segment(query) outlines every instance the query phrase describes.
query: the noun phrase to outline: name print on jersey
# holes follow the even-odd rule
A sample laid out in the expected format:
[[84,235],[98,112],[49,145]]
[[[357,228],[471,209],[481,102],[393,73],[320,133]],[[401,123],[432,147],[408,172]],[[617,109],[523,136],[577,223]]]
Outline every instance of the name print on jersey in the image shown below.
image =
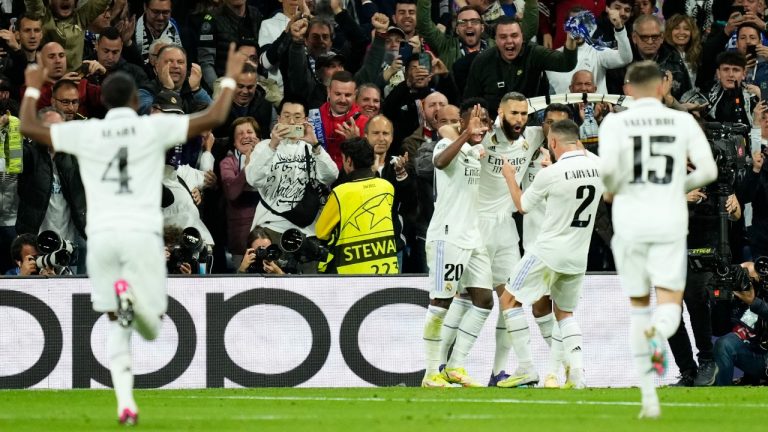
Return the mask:
[[114,129],[102,129],[102,137],[105,139],[110,139],[114,137],[122,138],[136,135],[135,127],[131,126],[130,127],[126,127]]

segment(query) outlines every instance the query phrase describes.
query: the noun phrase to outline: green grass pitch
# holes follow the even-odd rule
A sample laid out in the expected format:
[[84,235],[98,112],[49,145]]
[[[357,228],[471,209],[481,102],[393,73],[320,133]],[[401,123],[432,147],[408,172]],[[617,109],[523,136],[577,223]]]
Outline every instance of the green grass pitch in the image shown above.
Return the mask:
[[[660,388],[663,416],[658,420],[637,420],[639,389],[546,390],[542,389],[429,389],[393,387],[386,388],[296,389],[292,388],[179,390],[136,390],[140,412],[138,429],[146,431],[224,431],[237,430],[317,432],[388,431],[456,431],[469,432],[502,431],[673,431],[677,432],[722,431],[768,431],[768,389],[743,387],[729,388]],[[89,431],[118,429],[114,396],[111,390],[71,390],[65,391],[16,390],[0,392],[0,431]]]

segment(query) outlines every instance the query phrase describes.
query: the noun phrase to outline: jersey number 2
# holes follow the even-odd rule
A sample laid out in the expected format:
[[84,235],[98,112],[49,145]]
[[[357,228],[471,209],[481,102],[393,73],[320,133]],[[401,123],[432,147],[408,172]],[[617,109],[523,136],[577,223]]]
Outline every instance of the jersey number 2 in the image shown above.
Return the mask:
[[[654,152],[654,145],[659,144],[671,144],[675,142],[675,136],[660,136],[655,135],[651,136],[633,136],[634,171],[632,184],[640,184],[645,183],[645,178],[652,183],[659,184],[669,184],[672,180],[672,173],[674,165],[674,158],[669,155]],[[658,175],[660,171],[647,169],[643,164],[644,147],[649,147],[651,158],[663,158],[665,163],[663,172],[663,176]]]
[[592,185],[583,185],[578,187],[575,198],[584,200],[575,212],[571,225],[571,227],[583,228],[588,227],[592,216],[590,214],[586,220],[580,220],[581,213],[591,204],[595,197],[596,191],[595,187]]
[[127,147],[120,147],[118,151],[110,161],[102,176],[102,182],[111,181],[117,182],[119,184],[119,188],[116,194],[132,193],[128,183],[130,179],[128,172],[128,151]]

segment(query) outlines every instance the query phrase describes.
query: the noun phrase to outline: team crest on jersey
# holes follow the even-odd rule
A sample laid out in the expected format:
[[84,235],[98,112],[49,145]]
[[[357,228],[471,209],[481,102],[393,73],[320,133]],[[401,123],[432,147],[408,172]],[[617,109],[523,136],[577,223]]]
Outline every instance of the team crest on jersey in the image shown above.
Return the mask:
[[453,286],[451,282],[446,282],[445,285],[446,290],[452,290]]
[[528,144],[527,140],[524,140],[522,144],[522,147],[526,150],[528,150],[529,146],[529,142]]

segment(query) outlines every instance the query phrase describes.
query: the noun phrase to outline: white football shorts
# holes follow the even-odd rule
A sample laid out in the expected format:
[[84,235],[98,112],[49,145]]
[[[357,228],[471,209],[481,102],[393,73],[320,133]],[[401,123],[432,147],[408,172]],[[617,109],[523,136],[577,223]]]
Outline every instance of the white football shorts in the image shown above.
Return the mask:
[[649,295],[651,287],[659,287],[675,291],[684,291],[687,272],[687,242],[685,237],[670,242],[658,243],[645,243],[625,240],[614,234],[611,245],[619,277],[623,288],[630,297],[644,297]]
[[526,305],[531,305],[546,295],[550,295],[552,299],[559,309],[568,312],[573,312],[577,305],[583,283],[584,274],[564,274],[551,269],[535,255],[525,254],[515,267],[511,278],[506,288],[515,298],[519,302]]
[[[426,243],[426,254],[431,284],[430,291],[430,298],[452,298],[455,294],[464,292],[466,287],[492,289],[490,277],[490,261],[485,248],[463,249],[443,240],[438,240]],[[485,280],[470,280],[466,279],[467,274],[480,275],[485,275]]]

